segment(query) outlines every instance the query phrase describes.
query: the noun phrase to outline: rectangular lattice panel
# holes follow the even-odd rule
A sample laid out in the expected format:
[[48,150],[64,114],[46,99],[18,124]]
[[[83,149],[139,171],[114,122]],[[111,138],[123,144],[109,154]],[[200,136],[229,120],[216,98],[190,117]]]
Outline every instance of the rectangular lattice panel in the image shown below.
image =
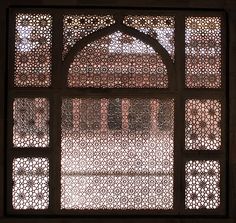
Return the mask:
[[109,99],[76,98],[72,99],[63,99],[62,108],[62,130],[61,153],[61,209],[173,209],[173,141],[174,119],[174,103],[172,99],[129,99],[123,98]]
[[13,128],[13,147],[45,147],[49,146],[49,101],[45,98],[15,98],[13,104],[13,119],[14,123]]
[[188,88],[220,88],[221,86],[222,57],[221,56],[221,17],[187,17],[185,21],[185,76],[185,83]]
[[186,184],[185,193],[185,207],[188,209],[215,209],[219,207],[220,203],[220,165],[219,161],[207,160],[208,161],[198,160],[196,161],[188,161],[185,166],[185,180]]
[[18,87],[26,87],[30,86],[35,87],[48,87],[51,82],[51,74],[52,60],[51,56],[52,38],[52,16],[47,14],[23,14],[21,13],[16,15],[15,40],[15,54],[14,77],[14,85]]
[[185,150],[219,150],[221,147],[221,104],[219,100],[215,100],[205,99],[203,100],[191,99],[186,101],[185,108]]
[[48,208],[49,202],[49,184],[48,186],[49,178],[49,162],[47,158],[32,158],[26,157],[28,158],[15,158],[13,161],[13,181],[12,200],[12,204],[14,209],[44,209]]

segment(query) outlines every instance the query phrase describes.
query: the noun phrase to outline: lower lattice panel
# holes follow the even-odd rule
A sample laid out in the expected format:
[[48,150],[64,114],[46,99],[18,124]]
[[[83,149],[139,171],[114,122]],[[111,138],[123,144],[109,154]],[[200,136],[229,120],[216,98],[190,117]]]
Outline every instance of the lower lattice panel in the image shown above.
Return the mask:
[[220,165],[219,161],[214,161],[210,160],[204,161],[196,160],[198,161],[190,161],[186,163],[185,170],[186,175],[185,178],[186,182],[185,195],[185,205],[187,209],[215,209],[219,207],[220,203]]
[[44,209],[48,208],[49,202],[49,184],[48,186],[49,178],[49,162],[47,158],[31,158],[27,157],[25,158],[18,158],[14,159],[13,164],[13,183],[12,200],[12,204],[14,209]]

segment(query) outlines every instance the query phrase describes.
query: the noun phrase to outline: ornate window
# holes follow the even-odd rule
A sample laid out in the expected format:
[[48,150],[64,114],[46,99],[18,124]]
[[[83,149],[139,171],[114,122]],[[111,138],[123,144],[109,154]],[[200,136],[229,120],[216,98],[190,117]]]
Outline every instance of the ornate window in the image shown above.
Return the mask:
[[219,12],[206,12],[202,14],[191,11],[142,11],[110,10],[109,12],[100,10],[38,9],[12,9],[10,13],[10,36],[14,38],[15,44],[10,47],[9,70],[9,112],[7,160],[9,164],[7,172],[8,179],[7,210],[9,214],[75,215],[92,214],[134,214],[175,215],[206,214],[223,215],[225,211],[225,171],[226,159],[225,120],[225,44],[224,15]]

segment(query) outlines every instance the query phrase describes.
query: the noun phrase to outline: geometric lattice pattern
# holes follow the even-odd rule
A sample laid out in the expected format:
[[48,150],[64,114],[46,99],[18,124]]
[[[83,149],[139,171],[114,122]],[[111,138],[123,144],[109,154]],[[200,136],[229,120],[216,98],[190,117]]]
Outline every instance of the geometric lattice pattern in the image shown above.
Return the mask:
[[86,98],[69,98],[63,99],[62,106],[62,126],[61,149],[61,209],[173,209],[173,157],[174,105],[173,99],[142,99],[138,98],[134,99],[121,98],[109,99],[104,98],[100,99]]
[[13,118],[14,122],[13,131],[13,143],[14,147],[45,147],[49,146],[49,101],[44,98],[15,98],[13,104]]
[[136,29],[139,31],[151,36],[152,37],[158,41],[166,50],[170,55],[172,59],[174,59],[175,51],[175,20],[173,16],[146,16],[128,15],[130,16],[125,16],[123,23],[128,26]]
[[70,65],[68,77],[68,83],[69,87],[80,87],[85,88],[89,87],[100,88],[165,88],[168,86],[168,80],[167,69],[160,56],[155,52],[153,48],[137,39],[134,37],[116,31],[115,33],[105,36],[89,44],[81,51],[78,54]]
[[47,209],[49,204],[49,184],[48,186],[49,178],[49,162],[47,158],[32,158],[26,157],[28,158],[15,158],[13,161],[13,181],[12,200],[12,204],[14,209]]
[[221,58],[221,17],[187,17],[185,21],[186,22],[185,33],[185,72],[186,76],[185,81],[187,87],[192,88],[217,88],[221,87]]
[[185,180],[186,184],[185,193],[185,207],[188,209],[215,209],[219,207],[220,203],[220,165],[219,161],[215,161],[211,160],[203,161],[188,161],[185,166],[185,174],[186,172]]
[[221,147],[221,104],[219,100],[213,100],[205,99],[203,100],[191,99],[186,101],[185,108],[185,146],[186,150],[219,150]]
[[90,34],[98,30],[109,26],[115,23],[115,22],[112,16],[108,15],[103,16],[93,15],[65,15],[63,21],[63,58],[65,57],[68,52],[74,45],[77,41]]
[[51,82],[51,69],[52,63],[51,58],[52,36],[52,16],[47,14],[17,14],[16,18],[15,39],[15,56],[14,85],[18,87],[48,87]]

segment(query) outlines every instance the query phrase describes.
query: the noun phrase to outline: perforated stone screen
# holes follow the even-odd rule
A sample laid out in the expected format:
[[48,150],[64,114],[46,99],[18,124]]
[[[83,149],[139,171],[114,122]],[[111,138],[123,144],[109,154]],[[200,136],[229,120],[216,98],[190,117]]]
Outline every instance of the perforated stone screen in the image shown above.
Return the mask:
[[107,99],[91,99],[76,98],[72,99],[64,99],[62,105],[62,149],[61,153],[62,189],[61,208],[66,209],[173,209],[173,167],[174,163],[173,154],[174,101],[171,99],[164,100],[154,99],[129,99],[125,98]]
[[36,9],[24,8],[20,9],[14,8],[9,11],[9,37],[15,44],[9,44],[9,56],[7,88],[7,134],[6,147],[7,163],[6,212],[15,216],[23,214],[80,216],[94,214],[180,215],[201,214],[224,215],[226,208],[226,191],[225,187],[227,131],[226,59],[225,55],[226,43],[225,17],[222,12],[214,11],[197,12],[182,10],[145,10],[105,9],[40,8]]

